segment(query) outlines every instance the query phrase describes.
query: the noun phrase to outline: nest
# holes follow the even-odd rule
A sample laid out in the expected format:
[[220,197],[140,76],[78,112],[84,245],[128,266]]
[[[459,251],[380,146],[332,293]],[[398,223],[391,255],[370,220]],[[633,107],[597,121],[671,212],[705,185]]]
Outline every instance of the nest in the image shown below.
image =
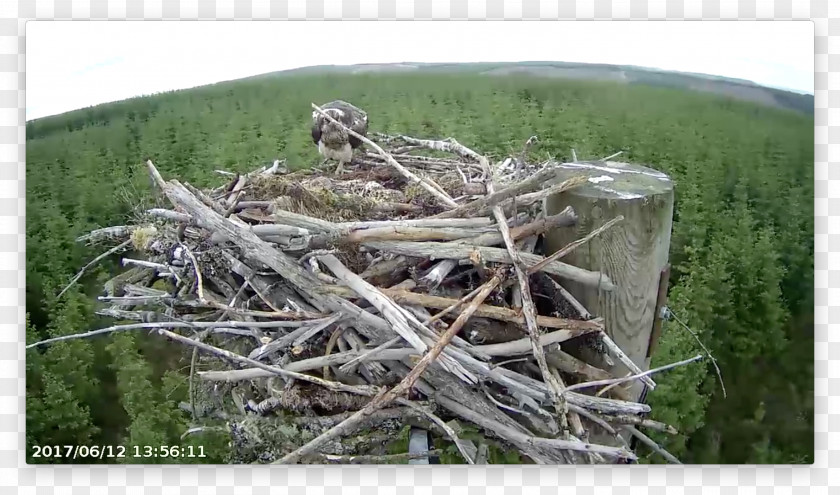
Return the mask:
[[[541,251],[545,231],[573,227],[577,217],[571,208],[546,217],[541,200],[585,182],[578,178],[561,180],[552,163],[528,164],[520,155],[495,165],[452,139],[441,141],[378,135],[340,175],[326,169],[288,174],[276,165],[246,174],[229,174],[230,180],[204,192],[176,180],[164,181],[149,160],[150,172],[173,209],[151,209],[141,225],[102,229],[104,239],[127,235],[146,259],[123,260],[132,270],[108,282],[102,315],[146,322],[165,338],[200,349],[190,368],[195,390],[188,409],[199,426],[208,416],[226,419],[236,462],[342,462],[348,454],[378,462],[435,454],[389,452],[385,440],[409,424],[429,430],[437,444],[448,446],[461,462],[487,462],[488,446],[516,454],[519,463],[616,463],[637,459],[621,429],[640,434],[636,426],[674,433],[671,427],[645,418],[650,406],[632,400],[629,386],[635,379],[653,383],[648,377],[611,376],[602,363],[621,361],[634,373],[641,372],[605,334],[602,319],[593,316],[562,286],[567,282],[610,284],[606,275],[570,267]],[[458,436],[471,429],[470,440]],[[84,237],[95,243],[96,232]]]

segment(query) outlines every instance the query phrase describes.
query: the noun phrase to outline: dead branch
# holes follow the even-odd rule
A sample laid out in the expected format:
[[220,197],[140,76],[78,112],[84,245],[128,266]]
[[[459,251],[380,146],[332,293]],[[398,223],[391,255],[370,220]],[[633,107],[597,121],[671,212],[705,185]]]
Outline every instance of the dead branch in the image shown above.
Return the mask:
[[95,265],[100,261],[124,249],[133,242],[129,239],[99,255],[87,264],[75,275],[64,289],[57,295],[56,299],[60,299],[66,291],[70,289],[84,274],[86,270]]
[[637,430],[635,427],[629,426],[623,428],[641,441],[649,447],[655,452],[661,455],[672,464],[682,464],[678,459],[643,433]]

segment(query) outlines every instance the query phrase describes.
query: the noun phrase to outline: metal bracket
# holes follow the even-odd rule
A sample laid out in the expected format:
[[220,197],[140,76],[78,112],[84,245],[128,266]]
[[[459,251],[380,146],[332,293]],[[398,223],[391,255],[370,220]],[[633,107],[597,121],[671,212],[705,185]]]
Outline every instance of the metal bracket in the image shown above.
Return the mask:
[[670,269],[670,264],[667,264],[660,273],[653,325],[650,336],[646,358],[650,359],[658,344],[662,331],[662,322],[666,320],[670,319],[670,311],[666,306]]

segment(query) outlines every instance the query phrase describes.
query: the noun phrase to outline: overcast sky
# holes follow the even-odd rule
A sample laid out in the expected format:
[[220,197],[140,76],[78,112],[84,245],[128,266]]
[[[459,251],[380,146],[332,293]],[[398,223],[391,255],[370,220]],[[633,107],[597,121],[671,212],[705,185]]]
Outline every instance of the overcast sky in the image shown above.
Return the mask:
[[451,21],[429,22],[393,21],[289,21],[279,22],[197,21],[29,21],[26,34],[26,120],[107,102],[174,89],[181,89],[274,71],[314,65],[401,62],[558,61],[635,65],[748,79],[763,85],[813,93],[814,50],[813,23],[807,22],[756,21],[686,22],[641,21],[637,22],[532,21],[518,22]]

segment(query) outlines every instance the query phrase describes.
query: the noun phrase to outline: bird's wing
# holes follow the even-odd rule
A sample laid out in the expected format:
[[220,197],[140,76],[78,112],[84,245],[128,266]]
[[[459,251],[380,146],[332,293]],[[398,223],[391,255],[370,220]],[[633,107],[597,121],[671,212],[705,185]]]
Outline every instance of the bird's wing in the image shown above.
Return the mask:
[[353,131],[354,131],[361,135],[366,135],[368,127],[368,123],[367,114],[363,113],[355,113],[353,123],[351,127]]

